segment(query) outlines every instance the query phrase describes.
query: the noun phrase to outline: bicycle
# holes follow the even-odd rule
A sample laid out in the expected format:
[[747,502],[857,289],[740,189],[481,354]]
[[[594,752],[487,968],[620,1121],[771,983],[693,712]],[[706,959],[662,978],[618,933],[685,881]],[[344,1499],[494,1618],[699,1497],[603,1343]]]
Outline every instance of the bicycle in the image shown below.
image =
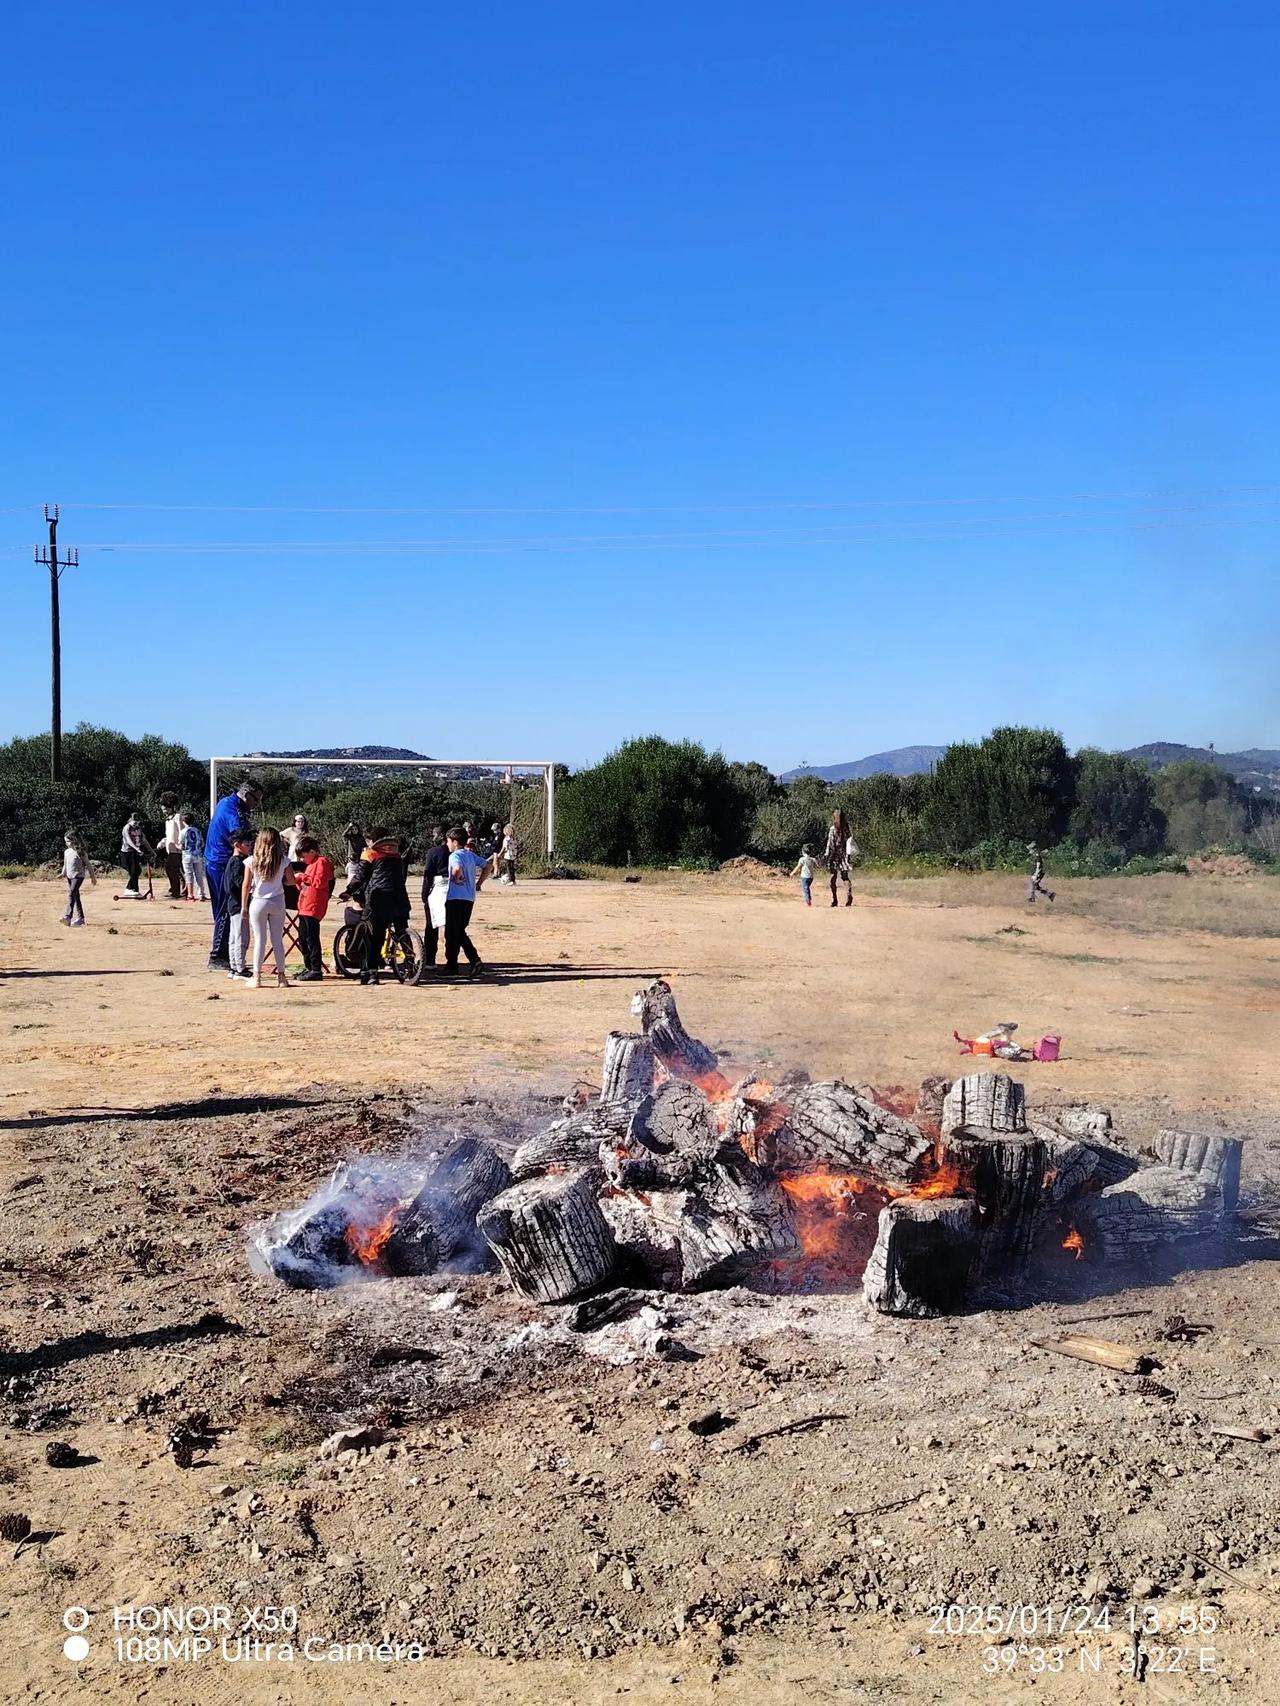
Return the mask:
[[[398,933],[387,925],[381,947],[382,969],[389,970],[398,983],[416,986],[422,979],[427,969],[423,939],[420,933],[408,927]],[[367,935],[371,927],[363,923],[352,925],[343,925],[335,936],[333,944],[334,967],[339,975],[348,978],[358,978],[366,968],[367,956],[361,934]]]

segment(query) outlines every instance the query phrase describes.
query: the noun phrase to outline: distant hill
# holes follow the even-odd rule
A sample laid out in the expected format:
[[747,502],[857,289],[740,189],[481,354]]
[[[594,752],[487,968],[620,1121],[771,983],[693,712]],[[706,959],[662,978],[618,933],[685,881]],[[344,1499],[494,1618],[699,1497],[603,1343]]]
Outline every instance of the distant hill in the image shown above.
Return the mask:
[[1153,770],[1159,770],[1171,764],[1187,761],[1198,761],[1225,769],[1243,785],[1251,790],[1280,795],[1280,750],[1254,748],[1234,753],[1226,753],[1169,742],[1153,742],[1127,750],[1124,755],[1144,763]]
[[[424,761],[429,757],[414,750],[382,745],[359,745],[347,747],[266,752],[244,755],[247,761],[269,766],[273,759],[315,760],[297,768],[296,773],[301,780],[317,782],[345,782],[355,785],[390,777],[405,781],[422,780],[442,780],[455,773],[424,770],[420,772],[387,766],[387,760]],[[335,759],[361,761],[359,767],[349,764],[335,765],[324,761]]]
[[792,781],[803,775],[813,775],[830,782],[858,779],[878,774],[905,776],[929,772],[947,749],[943,746],[917,745],[900,748],[835,765],[794,769],[779,776],[782,782]]

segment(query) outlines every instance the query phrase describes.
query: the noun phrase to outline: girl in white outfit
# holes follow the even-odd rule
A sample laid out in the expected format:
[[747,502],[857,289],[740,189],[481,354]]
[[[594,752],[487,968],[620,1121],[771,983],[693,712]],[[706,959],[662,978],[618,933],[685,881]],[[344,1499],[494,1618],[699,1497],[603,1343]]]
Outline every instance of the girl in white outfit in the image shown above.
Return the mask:
[[262,971],[269,934],[279,987],[291,987],[285,974],[284,927],[286,911],[284,893],[285,882],[296,886],[294,874],[286,857],[285,845],[278,829],[268,828],[259,832],[252,856],[246,860],[241,909],[247,909],[252,941],[253,988],[262,989]]

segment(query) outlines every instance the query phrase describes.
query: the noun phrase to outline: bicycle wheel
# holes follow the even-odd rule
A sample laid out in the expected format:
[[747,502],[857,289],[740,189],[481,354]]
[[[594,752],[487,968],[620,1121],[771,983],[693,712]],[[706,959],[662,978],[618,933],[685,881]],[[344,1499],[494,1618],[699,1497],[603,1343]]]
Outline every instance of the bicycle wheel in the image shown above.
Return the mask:
[[387,958],[393,973],[399,982],[417,986],[425,970],[424,947],[421,935],[416,930],[406,929],[398,935],[392,934],[388,943]]
[[353,927],[345,925],[338,930],[335,936],[332,947],[334,970],[342,977],[352,978],[358,975],[359,968],[351,963],[348,958],[348,951],[355,946],[352,939],[354,933]]

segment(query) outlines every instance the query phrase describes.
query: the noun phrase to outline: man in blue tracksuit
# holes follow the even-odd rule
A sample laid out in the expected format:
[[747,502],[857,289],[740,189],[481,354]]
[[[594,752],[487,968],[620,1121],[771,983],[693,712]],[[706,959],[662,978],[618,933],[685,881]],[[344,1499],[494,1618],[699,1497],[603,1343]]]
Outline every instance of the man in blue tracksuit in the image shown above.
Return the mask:
[[211,817],[205,844],[206,873],[213,915],[213,932],[208,969],[229,970],[229,923],[223,904],[222,879],[227,864],[232,857],[234,837],[238,834],[252,836],[256,833],[249,813],[261,807],[262,791],[253,781],[246,779],[239,784],[236,792],[220,800]]

